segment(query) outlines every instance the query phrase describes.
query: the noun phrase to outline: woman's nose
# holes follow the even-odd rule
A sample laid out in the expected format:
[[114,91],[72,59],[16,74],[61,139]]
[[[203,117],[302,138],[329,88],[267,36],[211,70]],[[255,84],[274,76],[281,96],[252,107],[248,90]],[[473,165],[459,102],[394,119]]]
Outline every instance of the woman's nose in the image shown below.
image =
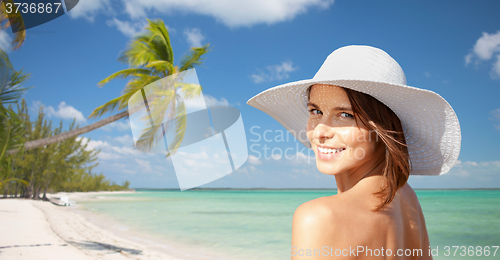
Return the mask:
[[313,132],[313,138],[316,139],[320,140],[323,139],[329,139],[333,138],[334,134],[334,130],[333,127],[326,124],[324,123],[326,122],[321,122],[317,124]]

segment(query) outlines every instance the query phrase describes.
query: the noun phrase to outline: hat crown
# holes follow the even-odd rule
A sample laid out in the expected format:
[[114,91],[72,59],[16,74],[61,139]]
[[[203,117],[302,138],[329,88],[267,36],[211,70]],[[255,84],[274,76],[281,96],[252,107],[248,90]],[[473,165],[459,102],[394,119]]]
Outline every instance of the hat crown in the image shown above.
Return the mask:
[[371,46],[354,46],[341,47],[330,54],[314,77],[313,80],[365,80],[402,85],[406,85],[406,78],[404,72],[401,67],[392,57],[382,50]]

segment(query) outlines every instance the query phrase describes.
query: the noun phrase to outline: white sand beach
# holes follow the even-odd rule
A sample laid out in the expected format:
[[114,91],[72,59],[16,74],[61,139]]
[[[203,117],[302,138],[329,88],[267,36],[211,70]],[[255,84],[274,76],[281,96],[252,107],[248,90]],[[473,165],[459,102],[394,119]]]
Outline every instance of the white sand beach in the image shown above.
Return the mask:
[[[0,259],[45,259],[49,260],[66,259],[78,260],[83,259],[102,259],[109,260],[132,259],[193,259],[193,256],[172,256],[151,248],[146,245],[134,242],[94,225],[81,215],[74,208],[57,206],[49,202],[24,199],[6,198],[8,199],[0,199]],[[81,199],[87,196],[103,193],[69,193],[70,201]]]

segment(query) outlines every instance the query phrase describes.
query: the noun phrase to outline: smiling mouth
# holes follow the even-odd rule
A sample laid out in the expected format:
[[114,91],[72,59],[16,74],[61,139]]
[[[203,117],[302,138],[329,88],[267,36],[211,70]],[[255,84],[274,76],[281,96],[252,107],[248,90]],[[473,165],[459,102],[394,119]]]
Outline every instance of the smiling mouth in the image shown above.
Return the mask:
[[326,154],[340,153],[341,152],[345,150],[345,148],[333,149],[327,148],[317,147],[320,152]]

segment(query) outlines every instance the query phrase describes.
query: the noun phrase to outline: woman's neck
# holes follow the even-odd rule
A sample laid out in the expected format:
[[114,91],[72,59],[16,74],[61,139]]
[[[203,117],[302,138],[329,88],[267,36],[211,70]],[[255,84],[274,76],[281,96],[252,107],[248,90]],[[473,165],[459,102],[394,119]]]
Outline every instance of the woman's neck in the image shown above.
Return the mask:
[[336,174],[335,177],[337,188],[337,192],[341,193],[345,192],[349,190],[361,181],[369,177],[374,176],[382,176],[383,171],[385,164],[385,157],[377,160],[370,164],[365,164],[356,169],[349,171],[344,172],[340,174]]

